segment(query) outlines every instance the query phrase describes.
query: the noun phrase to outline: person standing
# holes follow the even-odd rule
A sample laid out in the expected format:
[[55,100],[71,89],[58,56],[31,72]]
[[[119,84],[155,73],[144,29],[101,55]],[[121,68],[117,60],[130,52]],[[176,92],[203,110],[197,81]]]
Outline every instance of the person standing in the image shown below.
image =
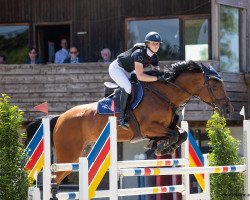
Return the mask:
[[60,45],[61,45],[61,49],[60,50],[56,52],[55,56],[55,60],[54,63],[59,64],[63,63],[65,59],[69,57],[69,52],[67,48],[68,46],[67,41],[66,39],[62,39]]

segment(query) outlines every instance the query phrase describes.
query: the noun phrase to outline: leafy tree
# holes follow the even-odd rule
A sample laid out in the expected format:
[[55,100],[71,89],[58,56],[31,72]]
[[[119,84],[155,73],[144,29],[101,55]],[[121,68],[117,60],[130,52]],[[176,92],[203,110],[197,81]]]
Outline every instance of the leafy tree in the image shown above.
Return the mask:
[[6,56],[7,60],[7,64],[20,64],[24,63],[28,56],[28,39],[29,33],[27,29],[26,31],[17,34],[7,38],[3,36],[0,36],[0,54],[2,54]]
[[[206,129],[208,136],[210,140],[209,144],[212,152],[209,156],[210,165],[213,166],[234,165],[238,165],[243,163],[243,159],[238,156],[238,149],[239,141],[232,137],[231,134],[230,129],[226,127],[226,122],[225,118],[220,116],[216,111],[211,118],[207,123]],[[211,174],[210,178],[211,192],[211,196],[213,200],[238,200],[242,199],[242,194],[244,194],[244,179],[242,173],[230,173],[226,174]]]
[[28,177],[26,172],[24,169],[24,157],[25,159],[24,147],[21,143],[21,136],[18,131],[20,128],[22,120],[23,122],[22,112],[15,106],[10,105],[10,97],[6,95],[2,94],[0,98],[0,199],[5,200],[22,200],[27,199],[28,187]]

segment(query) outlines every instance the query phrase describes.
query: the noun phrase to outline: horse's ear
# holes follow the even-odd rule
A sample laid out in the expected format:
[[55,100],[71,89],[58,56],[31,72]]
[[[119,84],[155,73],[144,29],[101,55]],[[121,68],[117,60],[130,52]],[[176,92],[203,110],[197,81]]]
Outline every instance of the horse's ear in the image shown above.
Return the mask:
[[207,76],[208,74],[209,76],[210,72],[209,68],[202,63],[201,64],[202,69]]
[[211,65],[207,66],[205,66],[202,62],[201,64],[202,70],[204,71],[206,78],[207,79],[214,78],[218,80],[222,81],[222,79],[218,73]]
[[187,64],[187,66],[188,66],[190,70],[192,70],[200,72],[202,71],[201,67],[197,62],[190,60],[189,60]]

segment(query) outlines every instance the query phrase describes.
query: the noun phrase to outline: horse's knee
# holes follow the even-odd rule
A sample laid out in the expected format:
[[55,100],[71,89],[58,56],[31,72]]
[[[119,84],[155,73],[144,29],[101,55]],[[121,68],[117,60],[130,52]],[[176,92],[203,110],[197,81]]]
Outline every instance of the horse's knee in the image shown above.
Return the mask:
[[187,132],[185,131],[180,134],[180,138],[182,141],[186,141],[188,136]]

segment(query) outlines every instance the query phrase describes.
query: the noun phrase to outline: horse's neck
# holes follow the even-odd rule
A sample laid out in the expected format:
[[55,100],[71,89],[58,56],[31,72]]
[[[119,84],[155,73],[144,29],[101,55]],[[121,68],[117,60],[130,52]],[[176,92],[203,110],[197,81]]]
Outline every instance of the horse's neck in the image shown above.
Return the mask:
[[193,95],[198,94],[201,89],[204,85],[205,80],[204,79],[204,74],[202,73],[187,72],[182,74],[175,80],[177,81],[173,82],[180,87],[184,89],[188,92]]
[[184,73],[178,76],[174,83],[172,85],[171,83],[167,84],[153,83],[154,86],[157,87],[157,90],[166,96],[170,101],[173,104],[177,107],[189,100],[191,97],[191,95],[195,95],[199,93],[199,92],[203,86],[204,82],[204,77],[202,73],[195,73],[187,72],[189,73]]

